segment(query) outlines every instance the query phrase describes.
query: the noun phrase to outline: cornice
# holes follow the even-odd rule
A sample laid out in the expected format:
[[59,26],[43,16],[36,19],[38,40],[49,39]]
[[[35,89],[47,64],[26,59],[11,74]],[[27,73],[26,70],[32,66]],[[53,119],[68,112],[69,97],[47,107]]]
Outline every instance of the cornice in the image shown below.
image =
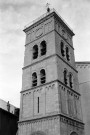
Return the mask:
[[73,46],[68,42],[67,43],[67,39],[66,41],[63,36],[56,30],[54,28],[55,31],[66,43],[74,50]]
[[34,118],[26,120],[21,120],[17,122],[20,124],[27,123],[28,122],[32,123],[35,122],[33,123],[40,121],[44,120],[43,121],[45,120],[52,119],[67,118],[65,119],[70,120],[76,122],[77,122],[82,125],[84,125],[84,124],[81,120],[72,118],[63,114],[57,113],[59,114],[51,114],[49,115],[36,118]]
[[[44,17],[39,20],[31,25],[27,27],[23,30],[25,33],[35,27],[47,20],[53,16],[54,12],[53,12],[49,14],[46,14],[48,15]],[[42,14],[42,16],[43,16],[43,15]]]
[[81,94],[73,89],[66,85],[62,82],[60,80],[56,80],[63,85],[65,85],[63,86],[75,93],[79,95],[80,97],[81,95]]
[[22,68],[23,70],[32,66],[43,61],[52,57],[58,56],[56,57],[58,57],[70,67],[77,73],[79,72],[72,66],[62,58],[57,54],[55,54],[48,56],[43,58],[43,59],[36,61],[29,65],[25,66]]
[[[42,59],[36,61],[22,68],[23,70],[34,65],[43,61],[52,57],[56,56],[56,54],[54,54],[49,56],[44,55],[46,56]],[[33,59],[32,61],[34,61]]]
[[63,87],[65,87],[69,90],[70,90],[80,96],[81,96],[81,94],[73,89],[72,89],[68,86],[64,84],[64,83],[57,79],[49,82],[44,83],[46,84],[42,84],[38,86],[32,87],[29,89],[23,90],[19,93],[25,93],[23,92],[31,91],[35,89],[42,88],[40,87],[46,86],[53,83],[58,82],[63,85],[65,86]]
[[54,12],[54,17],[61,23],[63,27],[65,27],[67,31],[72,35],[70,36],[74,36],[75,35],[73,31],[74,30],[70,30],[72,29],[67,25],[69,24],[66,24],[66,23],[62,18],[59,14],[58,16],[58,13]]
[[39,39],[44,37],[54,31],[56,30],[54,29],[52,29],[52,30],[43,35],[42,35],[39,37],[33,40],[26,44],[25,43],[25,47],[38,40]]
[[62,23],[62,25],[68,30],[66,31],[70,31],[69,32],[73,37],[75,35],[71,29],[68,25],[69,24],[65,24],[67,23],[62,19],[63,18],[59,15],[58,14],[53,8],[50,12],[51,13],[46,13],[42,15],[42,16],[38,18],[34,21],[33,20],[33,24],[25,27],[25,29],[23,30],[25,33],[31,29],[35,27],[48,19],[53,16],[61,23]]
[[74,63],[79,64],[90,64],[90,61],[77,61]]
[[70,67],[77,73],[78,73],[78,71],[66,61],[57,54],[56,54],[58,57]]

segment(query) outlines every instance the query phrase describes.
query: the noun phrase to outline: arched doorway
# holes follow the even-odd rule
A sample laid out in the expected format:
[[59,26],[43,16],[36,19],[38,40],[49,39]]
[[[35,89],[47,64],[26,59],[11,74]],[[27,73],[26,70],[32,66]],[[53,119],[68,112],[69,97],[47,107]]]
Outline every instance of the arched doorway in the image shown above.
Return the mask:
[[79,135],[75,132],[73,132],[69,135]]

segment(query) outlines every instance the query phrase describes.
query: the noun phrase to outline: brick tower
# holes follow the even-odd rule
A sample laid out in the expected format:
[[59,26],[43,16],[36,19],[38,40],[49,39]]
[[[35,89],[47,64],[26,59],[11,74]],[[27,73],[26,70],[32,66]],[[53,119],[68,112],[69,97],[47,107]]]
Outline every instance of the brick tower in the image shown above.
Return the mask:
[[56,12],[53,8],[52,10],[48,10],[47,13],[42,16],[35,21],[30,25],[26,27],[25,27],[24,31],[26,34],[25,52],[23,72],[22,81],[21,102],[20,107],[20,116],[18,126],[18,134],[21,135],[77,135],[84,135],[84,125],[82,120],[82,116],[80,98],[79,88],[77,75],[77,71],[75,67],[74,51],[72,39],[74,35],[73,31],[70,28]]

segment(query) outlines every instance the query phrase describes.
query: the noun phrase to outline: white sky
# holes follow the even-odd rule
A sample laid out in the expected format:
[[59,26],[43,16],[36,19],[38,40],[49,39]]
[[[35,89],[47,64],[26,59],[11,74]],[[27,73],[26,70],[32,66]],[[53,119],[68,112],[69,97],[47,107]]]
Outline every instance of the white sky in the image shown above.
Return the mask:
[[24,26],[30,22],[34,20],[46,12],[46,8],[45,6],[47,2],[51,4],[51,8],[55,8],[56,10],[62,17],[73,30],[75,34],[73,41],[73,43],[75,50],[75,57],[76,61],[90,61],[90,0],[40,0],[0,0],[0,98],[11,103],[16,106],[19,107],[20,101],[20,93],[22,86],[22,70],[24,57],[24,53],[25,35],[23,31]]

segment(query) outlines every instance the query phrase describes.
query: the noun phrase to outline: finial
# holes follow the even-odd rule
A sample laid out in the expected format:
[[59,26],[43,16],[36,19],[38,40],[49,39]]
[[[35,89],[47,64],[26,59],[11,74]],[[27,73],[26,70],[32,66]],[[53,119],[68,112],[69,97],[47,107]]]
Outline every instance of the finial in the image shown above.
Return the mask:
[[9,113],[10,111],[10,104],[8,100],[7,105],[7,109]]
[[49,3],[46,4],[47,12],[50,12],[49,4],[50,5]]

